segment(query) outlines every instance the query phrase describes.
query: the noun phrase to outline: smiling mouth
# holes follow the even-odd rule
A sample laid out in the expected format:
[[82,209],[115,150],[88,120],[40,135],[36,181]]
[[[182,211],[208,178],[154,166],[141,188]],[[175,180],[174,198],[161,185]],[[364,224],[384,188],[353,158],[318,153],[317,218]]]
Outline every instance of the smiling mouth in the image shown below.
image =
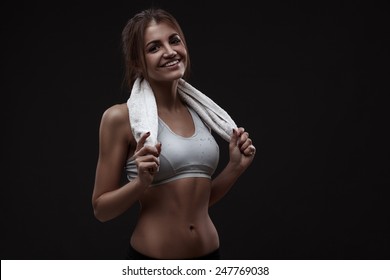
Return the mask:
[[179,60],[175,60],[168,62],[162,65],[161,67],[168,67],[173,66],[179,63]]

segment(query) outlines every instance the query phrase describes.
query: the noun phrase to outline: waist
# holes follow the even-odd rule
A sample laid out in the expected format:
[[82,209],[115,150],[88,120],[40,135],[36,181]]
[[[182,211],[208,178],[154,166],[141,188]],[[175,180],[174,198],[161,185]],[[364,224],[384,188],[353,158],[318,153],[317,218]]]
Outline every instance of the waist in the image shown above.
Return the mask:
[[215,250],[219,247],[219,239],[217,231],[209,216],[197,221],[189,221],[185,222],[176,220],[171,218],[158,220],[145,217],[141,217],[135,228],[131,238],[131,244],[138,252],[151,257],[159,259],[189,259],[205,255]]
[[158,258],[191,258],[197,255],[199,256],[204,255],[216,249],[219,245],[218,233],[209,215],[209,202],[211,187],[211,180],[203,178],[185,178],[165,184],[158,188],[148,188],[141,199],[141,209],[138,220],[131,239],[132,244],[135,249],[146,255]]

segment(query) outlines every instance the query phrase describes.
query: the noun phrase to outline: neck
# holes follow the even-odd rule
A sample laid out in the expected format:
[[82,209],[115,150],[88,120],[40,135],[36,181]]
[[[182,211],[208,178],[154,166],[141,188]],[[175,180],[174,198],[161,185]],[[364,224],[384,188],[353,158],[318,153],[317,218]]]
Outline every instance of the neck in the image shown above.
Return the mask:
[[178,80],[173,81],[165,82],[149,82],[154,94],[156,101],[157,106],[159,111],[175,111],[181,108],[183,104],[178,94],[177,95]]

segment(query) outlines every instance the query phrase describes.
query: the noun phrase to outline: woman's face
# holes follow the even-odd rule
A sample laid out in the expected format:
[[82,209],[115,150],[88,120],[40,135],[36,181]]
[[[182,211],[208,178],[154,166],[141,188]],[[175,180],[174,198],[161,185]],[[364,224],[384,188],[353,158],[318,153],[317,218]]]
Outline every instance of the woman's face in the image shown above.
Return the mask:
[[186,68],[187,58],[187,52],[182,40],[176,30],[172,27],[164,22],[158,23],[153,22],[145,29],[144,46],[145,58],[147,69],[147,73],[150,80],[159,81],[172,81],[183,77]]

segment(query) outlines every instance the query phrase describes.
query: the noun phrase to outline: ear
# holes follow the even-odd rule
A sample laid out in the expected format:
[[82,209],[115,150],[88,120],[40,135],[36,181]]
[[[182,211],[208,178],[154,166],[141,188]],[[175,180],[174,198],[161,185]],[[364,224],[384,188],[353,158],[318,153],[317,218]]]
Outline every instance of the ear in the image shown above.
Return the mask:
[[136,74],[136,76],[142,79],[146,77],[146,76],[143,69],[142,65],[140,65],[137,63],[138,64],[134,66]]

